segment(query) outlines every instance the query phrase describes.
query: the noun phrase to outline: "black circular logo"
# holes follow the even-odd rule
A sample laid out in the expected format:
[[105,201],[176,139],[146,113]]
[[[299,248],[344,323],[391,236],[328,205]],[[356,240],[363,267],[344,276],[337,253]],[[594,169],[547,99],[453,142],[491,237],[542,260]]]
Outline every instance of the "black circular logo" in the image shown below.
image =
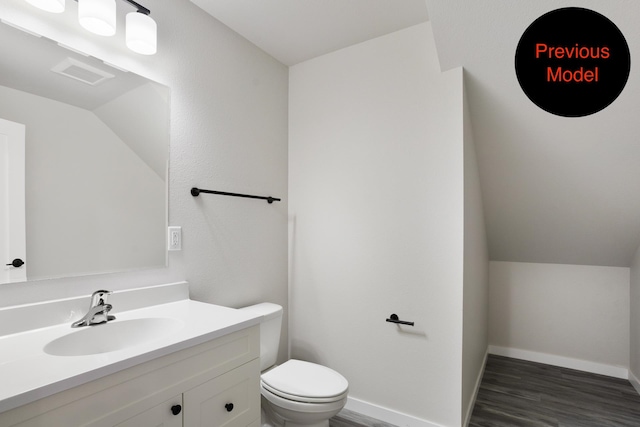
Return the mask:
[[630,70],[630,54],[625,38],[615,24],[601,14],[584,8],[568,7],[549,12],[537,19],[526,29],[518,44],[515,57],[515,69],[520,86],[531,101],[546,112],[565,117],[581,117],[595,113],[607,107],[619,96],[627,82]]

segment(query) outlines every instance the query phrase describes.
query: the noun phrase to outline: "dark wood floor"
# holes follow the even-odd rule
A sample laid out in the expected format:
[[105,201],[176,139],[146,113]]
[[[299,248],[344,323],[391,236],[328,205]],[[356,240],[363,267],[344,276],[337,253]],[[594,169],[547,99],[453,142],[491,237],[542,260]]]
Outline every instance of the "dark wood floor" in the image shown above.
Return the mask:
[[[489,355],[469,427],[640,427],[640,396],[628,381],[564,368],[492,355]],[[395,427],[392,425],[345,409],[329,421],[331,427]]]
[[337,415],[330,419],[330,427],[397,427],[395,426],[360,414],[346,409],[344,409]]
[[628,381],[574,370],[498,356],[490,355],[488,359],[469,427],[534,427],[543,426],[566,427],[640,427],[640,396]]

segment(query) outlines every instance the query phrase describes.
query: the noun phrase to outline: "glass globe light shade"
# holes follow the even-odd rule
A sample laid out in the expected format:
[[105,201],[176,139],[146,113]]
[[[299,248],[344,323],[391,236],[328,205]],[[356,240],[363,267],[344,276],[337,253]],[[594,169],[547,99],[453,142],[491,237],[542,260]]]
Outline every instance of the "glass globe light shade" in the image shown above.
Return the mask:
[[65,9],[65,0],[25,0],[30,4],[40,9],[50,12],[57,13],[62,13]]
[[137,53],[147,55],[152,55],[156,53],[157,49],[157,24],[151,17],[145,14],[137,12],[131,12],[126,15],[126,44],[128,48]]
[[116,30],[116,4],[115,0],[78,0],[78,16],[81,26],[93,33],[104,36],[111,36],[115,34]]

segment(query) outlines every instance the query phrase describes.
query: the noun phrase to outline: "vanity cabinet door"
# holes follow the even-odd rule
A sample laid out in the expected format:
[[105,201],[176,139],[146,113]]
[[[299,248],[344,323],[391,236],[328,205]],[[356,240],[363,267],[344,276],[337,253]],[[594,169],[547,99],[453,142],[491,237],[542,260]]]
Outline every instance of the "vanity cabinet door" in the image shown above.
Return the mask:
[[115,427],[183,427],[182,395],[178,395],[173,398],[168,400],[117,425]]
[[206,382],[188,391],[183,394],[184,406],[184,427],[246,427],[255,423],[260,417],[260,393],[259,389],[260,373],[259,358],[250,362],[216,378]]

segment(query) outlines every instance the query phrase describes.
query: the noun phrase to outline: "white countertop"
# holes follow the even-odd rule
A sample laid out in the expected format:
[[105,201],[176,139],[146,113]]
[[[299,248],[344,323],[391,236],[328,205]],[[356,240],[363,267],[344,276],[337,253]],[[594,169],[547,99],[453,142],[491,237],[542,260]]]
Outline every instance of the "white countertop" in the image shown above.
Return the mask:
[[168,354],[194,346],[239,330],[258,324],[261,318],[245,311],[183,299],[178,301],[155,305],[122,312],[112,311],[117,316],[113,323],[139,318],[171,318],[180,320],[183,324],[179,329],[170,331],[164,336],[120,350],[98,354],[78,356],[55,356],[46,353],[43,349],[46,344],[57,338],[97,326],[71,328],[70,323],[55,325],[8,335],[0,336],[0,413],[56,393],[97,379]]

